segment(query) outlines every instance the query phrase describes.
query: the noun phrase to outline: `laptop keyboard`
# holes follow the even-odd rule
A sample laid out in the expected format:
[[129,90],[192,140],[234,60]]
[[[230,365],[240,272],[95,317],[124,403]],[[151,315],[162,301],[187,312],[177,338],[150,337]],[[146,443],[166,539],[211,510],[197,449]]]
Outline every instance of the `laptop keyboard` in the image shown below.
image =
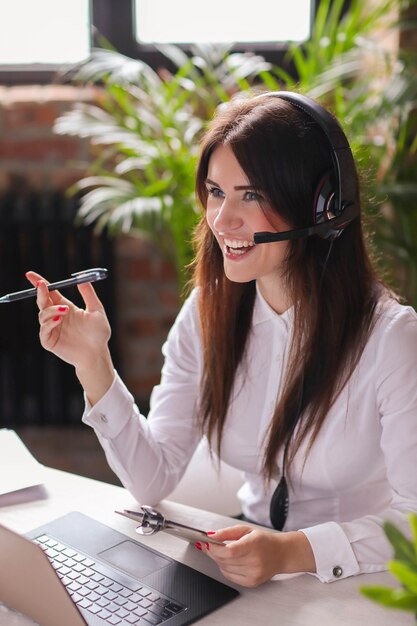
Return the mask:
[[105,566],[46,535],[41,535],[34,540],[44,551],[73,600],[78,607],[99,617],[109,624],[120,626],[147,626],[160,624],[182,611],[186,608],[152,589],[134,581]]

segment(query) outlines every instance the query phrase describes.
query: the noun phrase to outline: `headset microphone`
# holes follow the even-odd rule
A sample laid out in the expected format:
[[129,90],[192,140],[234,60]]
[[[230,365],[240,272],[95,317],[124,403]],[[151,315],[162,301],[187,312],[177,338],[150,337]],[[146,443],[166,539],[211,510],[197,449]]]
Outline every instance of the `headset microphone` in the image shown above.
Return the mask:
[[254,243],[257,244],[277,242],[291,240],[315,235],[319,235],[326,239],[334,239],[342,233],[344,227],[353,219],[358,215],[355,214],[351,219],[347,219],[346,210],[343,216],[335,217],[331,218],[324,222],[303,228],[280,232],[273,232],[263,231],[254,233]]
[[327,223],[325,228],[319,228],[323,225],[316,225],[309,227],[280,232],[273,232],[263,231],[254,233],[254,243],[257,244],[277,242],[291,240],[306,237],[317,234],[325,236],[326,231],[328,231]]
[[302,111],[320,127],[323,137],[328,144],[332,161],[332,170],[325,174],[316,189],[312,213],[312,224],[306,227],[282,232],[258,232],[254,234],[254,243],[258,244],[291,240],[314,235],[318,235],[326,239],[332,240],[339,236],[347,225],[359,215],[359,194],[355,164],[349,143],[339,123],[327,110],[310,98],[300,94],[283,91],[260,94],[257,98],[263,98],[271,96],[283,99]]

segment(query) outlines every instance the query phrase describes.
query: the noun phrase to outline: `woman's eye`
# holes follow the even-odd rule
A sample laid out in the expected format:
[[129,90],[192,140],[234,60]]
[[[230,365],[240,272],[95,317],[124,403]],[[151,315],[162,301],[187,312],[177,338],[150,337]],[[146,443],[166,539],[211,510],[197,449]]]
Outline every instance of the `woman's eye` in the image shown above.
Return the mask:
[[216,198],[224,196],[223,195],[223,193],[219,188],[215,187],[208,187],[207,190],[209,196],[212,196]]
[[247,191],[245,194],[244,199],[247,201],[252,201],[259,202],[262,200],[262,196],[256,192],[254,191]]

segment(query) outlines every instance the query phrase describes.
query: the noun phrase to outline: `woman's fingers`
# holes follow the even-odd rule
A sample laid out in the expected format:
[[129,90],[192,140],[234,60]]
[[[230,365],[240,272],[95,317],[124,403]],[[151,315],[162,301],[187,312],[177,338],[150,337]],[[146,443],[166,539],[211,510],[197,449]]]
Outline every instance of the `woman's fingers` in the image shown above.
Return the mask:
[[86,307],[79,307],[63,297],[56,291],[49,291],[47,282],[37,272],[28,272],[27,277],[29,281],[36,285],[40,327],[39,334],[41,345],[47,350],[52,352],[62,360],[74,366],[77,370],[85,373],[85,381],[93,363],[99,358],[101,363],[105,362],[106,374],[105,388],[102,393],[95,393],[95,380],[90,385],[94,391],[88,396],[100,398],[110,385],[108,381],[110,371],[113,380],[113,371],[107,345],[111,334],[110,326],[103,307],[90,284],[86,284],[79,286]]
[[242,563],[247,557],[250,552],[250,547],[244,542],[237,541],[235,542],[229,543],[225,546],[221,546],[214,544],[203,545],[203,550],[214,560],[220,565],[221,564],[229,563],[238,564]]
[[51,321],[56,322],[63,316],[65,316],[68,312],[70,308],[66,305],[55,305],[40,309],[38,317],[40,325],[44,325]]
[[40,327],[39,336],[41,344],[44,348],[48,350],[52,350],[58,338],[59,334],[54,333],[55,329],[60,325],[62,320],[61,316],[55,316],[46,322]]
[[32,285],[36,287],[36,285],[40,279],[45,280],[42,276],[37,273],[33,271],[29,271],[25,273],[25,277],[30,281]]
[[52,305],[54,301],[49,292],[47,288],[47,283],[43,280],[39,280],[37,284],[37,304],[40,311]]
[[223,546],[212,544],[201,544],[200,549],[213,559],[218,565],[224,576],[232,581],[248,587],[256,586],[267,580],[280,571],[283,563],[281,537],[279,533],[263,530],[259,530],[246,526],[239,526],[221,530],[211,536],[217,539],[221,538],[225,540],[236,539]]
[[210,537],[223,542],[230,542],[223,546],[215,544],[201,544],[203,550],[212,558],[219,563],[229,561],[231,558],[236,559],[246,555],[247,551],[248,551],[244,543],[238,541],[253,531],[253,528],[245,525],[238,525],[229,527],[216,531],[209,532]]
[[40,328],[39,335],[41,343],[46,349],[52,349],[59,337],[59,331],[54,333],[60,325],[63,318],[69,313],[69,307],[66,305],[57,305],[53,306],[48,306],[45,308],[40,308],[39,315]]
[[[42,309],[53,304],[61,304],[72,305],[71,301],[63,297],[59,291],[49,291],[47,288],[48,282],[39,274],[29,270],[25,275],[32,285],[38,288],[38,305],[40,309]],[[78,289],[84,301],[87,311],[104,311],[104,308],[94,289],[90,283],[86,283],[78,285]]]
[[214,532],[209,533],[214,539],[221,541],[230,541],[237,540],[246,535],[250,533],[253,529],[252,527],[245,525],[237,525],[235,526],[227,527]]
[[[38,288],[38,297],[37,295],[38,307],[40,303],[39,298],[39,289],[43,282],[42,293],[43,295],[41,299],[42,304],[42,308],[49,305],[54,304],[64,303],[68,305],[70,304],[70,301],[65,298],[56,290],[50,291],[47,289],[48,281],[38,273],[32,271],[28,271],[25,275],[28,280],[34,287]],[[47,296],[48,300],[45,300]]]
[[235,564],[246,558],[247,555],[250,550],[245,541],[238,541],[251,533],[254,530],[248,526],[240,525],[223,529],[216,532],[209,532],[210,536],[221,541],[230,541],[224,546],[213,544],[201,544],[202,550],[207,554],[221,566],[225,564],[231,563]]
[[104,308],[93,287],[91,283],[84,283],[79,285],[78,284],[78,289],[83,299],[86,306],[86,310],[90,312],[97,311],[103,311],[104,313]]

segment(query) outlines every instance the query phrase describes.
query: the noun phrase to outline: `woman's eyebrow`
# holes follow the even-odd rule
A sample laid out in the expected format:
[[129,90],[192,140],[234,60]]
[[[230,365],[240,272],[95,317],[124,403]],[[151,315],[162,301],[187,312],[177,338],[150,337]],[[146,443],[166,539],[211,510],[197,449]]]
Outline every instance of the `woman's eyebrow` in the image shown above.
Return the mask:
[[[237,190],[253,190],[256,188],[252,185],[240,185],[238,186],[234,186],[234,189]],[[207,178],[205,181],[206,185],[207,184],[213,185],[220,188],[220,185],[214,181],[210,180],[212,179]]]

